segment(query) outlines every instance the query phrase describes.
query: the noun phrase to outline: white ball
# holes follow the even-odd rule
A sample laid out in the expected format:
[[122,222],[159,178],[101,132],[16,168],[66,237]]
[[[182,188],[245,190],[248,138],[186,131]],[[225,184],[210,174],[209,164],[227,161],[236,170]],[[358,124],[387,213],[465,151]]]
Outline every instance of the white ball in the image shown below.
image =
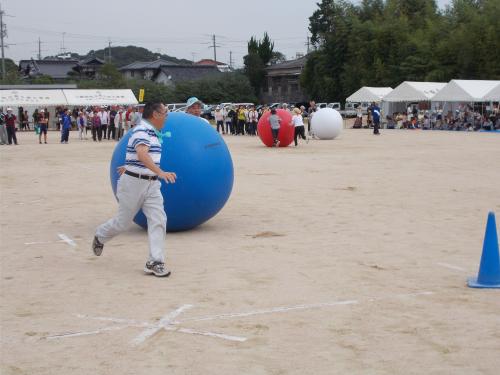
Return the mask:
[[338,111],[334,109],[330,108],[323,108],[315,112],[312,118],[311,129],[314,135],[321,139],[327,140],[336,138],[340,134],[343,127],[343,121],[342,117]]

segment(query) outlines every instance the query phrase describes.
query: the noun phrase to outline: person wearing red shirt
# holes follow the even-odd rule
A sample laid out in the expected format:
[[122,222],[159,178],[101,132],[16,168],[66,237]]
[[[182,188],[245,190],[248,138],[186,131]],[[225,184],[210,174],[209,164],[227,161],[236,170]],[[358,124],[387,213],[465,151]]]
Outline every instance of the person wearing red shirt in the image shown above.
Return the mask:
[[10,108],[7,108],[7,113],[5,117],[5,121],[8,139],[8,144],[11,145],[13,140],[15,145],[17,145],[18,144],[16,134],[16,130],[15,123],[17,119],[17,118],[12,112],[12,108],[8,107]]

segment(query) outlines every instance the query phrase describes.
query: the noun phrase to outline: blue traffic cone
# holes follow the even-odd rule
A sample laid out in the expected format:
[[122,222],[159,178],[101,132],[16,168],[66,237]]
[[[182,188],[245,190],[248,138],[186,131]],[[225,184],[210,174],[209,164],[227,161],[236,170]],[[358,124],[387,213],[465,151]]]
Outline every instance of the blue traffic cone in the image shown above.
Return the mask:
[[488,219],[486,229],[478,277],[474,277],[468,278],[468,286],[475,288],[500,288],[500,261],[499,246],[496,225],[495,214],[491,211],[488,215]]

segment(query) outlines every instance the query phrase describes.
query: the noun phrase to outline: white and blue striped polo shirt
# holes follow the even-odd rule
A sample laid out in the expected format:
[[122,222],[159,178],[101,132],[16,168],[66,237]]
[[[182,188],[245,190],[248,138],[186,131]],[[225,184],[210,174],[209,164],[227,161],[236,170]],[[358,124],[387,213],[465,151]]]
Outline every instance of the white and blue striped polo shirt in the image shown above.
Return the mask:
[[136,149],[138,145],[143,144],[149,147],[149,154],[156,165],[160,167],[161,154],[162,149],[154,128],[150,123],[143,119],[142,119],[139,125],[135,126],[132,130],[132,134],[128,141],[126,153],[126,160],[125,164],[128,171],[143,175],[147,175],[151,176],[155,175],[151,170],[144,166],[142,162],[138,160]]

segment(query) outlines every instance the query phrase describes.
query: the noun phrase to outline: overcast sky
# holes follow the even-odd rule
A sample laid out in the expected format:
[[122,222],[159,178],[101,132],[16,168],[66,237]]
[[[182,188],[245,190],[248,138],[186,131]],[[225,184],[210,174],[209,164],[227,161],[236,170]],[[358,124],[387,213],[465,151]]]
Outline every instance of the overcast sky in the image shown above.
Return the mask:
[[[247,51],[247,42],[252,35],[260,39],[266,30],[275,44],[275,50],[283,53],[289,60],[297,54],[306,52],[309,18],[316,9],[318,0],[251,0],[243,1],[213,0],[205,2],[201,0],[139,0],[85,0],[81,2],[65,0],[0,0],[1,6],[7,16],[3,19],[7,26],[8,36],[4,43],[11,44],[5,51],[5,56],[17,62],[21,59],[38,58],[38,38],[41,38],[41,57],[58,54],[63,50],[85,54],[92,49],[97,50],[108,46],[110,40],[112,46],[136,45],[179,58],[199,60],[203,58],[213,58],[212,34],[216,35],[218,61],[229,63],[231,50],[234,67],[242,66],[242,59]],[[451,0],[438,0],[439,5],[447,4]]]

